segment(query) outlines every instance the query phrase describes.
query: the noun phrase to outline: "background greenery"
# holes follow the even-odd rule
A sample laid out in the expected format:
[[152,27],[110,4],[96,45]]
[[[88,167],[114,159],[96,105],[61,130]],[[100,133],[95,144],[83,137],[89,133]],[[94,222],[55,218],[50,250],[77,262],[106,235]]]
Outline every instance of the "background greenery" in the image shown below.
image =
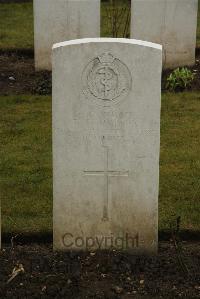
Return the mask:
[[[24,48],[33,49],[33,7],[32,3],[17,3],[15,4],[0,4],[0,48]],[[101,23],[101,36],[107,37],[112,35],[107,21],[107,15],[106,11],[109,5],[108,3],[102,1],[101,10],[102,10],[101,15],[102,16]],[[198,22],[197,33],[197,46],[200,47],[200,4],[199,6]],[[129,2],[124,0],[119,2],[121,2],[120,7],[127,7]]]

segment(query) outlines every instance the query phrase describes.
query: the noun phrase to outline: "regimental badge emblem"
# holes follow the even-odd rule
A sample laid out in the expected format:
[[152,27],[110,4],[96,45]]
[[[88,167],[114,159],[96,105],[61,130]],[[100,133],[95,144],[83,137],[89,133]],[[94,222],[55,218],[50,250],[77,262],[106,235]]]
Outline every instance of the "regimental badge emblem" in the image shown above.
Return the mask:
[[83,91],[87,98],[94,100],[100,104],[100,105],[107,106],[111,105],[113,103],[117,103],[128,95],[131,89],[132,81],[131,74],[127,66],[120,60],[116,58],[110,53],[104,53],[98,57],[94,58],[86,67],[83,73]]

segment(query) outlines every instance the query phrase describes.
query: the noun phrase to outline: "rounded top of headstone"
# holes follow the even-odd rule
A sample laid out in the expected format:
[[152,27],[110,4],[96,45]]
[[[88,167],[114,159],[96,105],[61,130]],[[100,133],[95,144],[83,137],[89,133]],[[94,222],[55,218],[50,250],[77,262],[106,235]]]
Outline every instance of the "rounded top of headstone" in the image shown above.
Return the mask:
[[150,48],[159,49],[157,50],[162,50],[162,45],[150,42],[135,39],[117,38],[82,38],[84,39],[79,39],[66,41],[54,44],[52,48],[54,50],[63,47],[73,45],[83,44],[92,43],[114,43],[129,44],[147,47]]

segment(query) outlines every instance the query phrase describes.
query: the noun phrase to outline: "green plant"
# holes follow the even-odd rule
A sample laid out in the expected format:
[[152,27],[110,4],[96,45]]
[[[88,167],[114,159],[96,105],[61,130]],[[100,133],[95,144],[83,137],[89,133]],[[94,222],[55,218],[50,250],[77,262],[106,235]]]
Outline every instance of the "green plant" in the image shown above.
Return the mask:
[[195,75],[192,71],[185,67],[181,68],[178,68],[176,69],[168,76],[167,81],[166,88],[171,91],[182,91],[190,88],[195,76]]

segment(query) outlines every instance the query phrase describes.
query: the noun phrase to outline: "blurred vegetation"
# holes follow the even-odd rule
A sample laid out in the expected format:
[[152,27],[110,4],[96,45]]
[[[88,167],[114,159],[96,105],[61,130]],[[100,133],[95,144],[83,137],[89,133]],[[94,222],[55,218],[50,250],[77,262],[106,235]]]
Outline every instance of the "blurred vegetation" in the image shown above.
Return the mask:
[[[3,48],[33,49],[34,45],[33,32],[33,7],[32,3],[10,3],[8,4],[0,4],[0,49]],[[101,37],[111,37],[116,35],[116,26],[113,24],[117,23],[111,17],[111,12],[113,9],[109,1],[102,1],[101,10]],[[127,23],[130,10],[130,0],[117,0],[117,8],[116,6],[119,22],[120,28],[118,28],[117,37],[129,37],[130,33],[129,26],[126,30],[127,25],[125,24]],[[200,4],[199,6],[198,22],[197,33],[197,46],[200,47]]]

